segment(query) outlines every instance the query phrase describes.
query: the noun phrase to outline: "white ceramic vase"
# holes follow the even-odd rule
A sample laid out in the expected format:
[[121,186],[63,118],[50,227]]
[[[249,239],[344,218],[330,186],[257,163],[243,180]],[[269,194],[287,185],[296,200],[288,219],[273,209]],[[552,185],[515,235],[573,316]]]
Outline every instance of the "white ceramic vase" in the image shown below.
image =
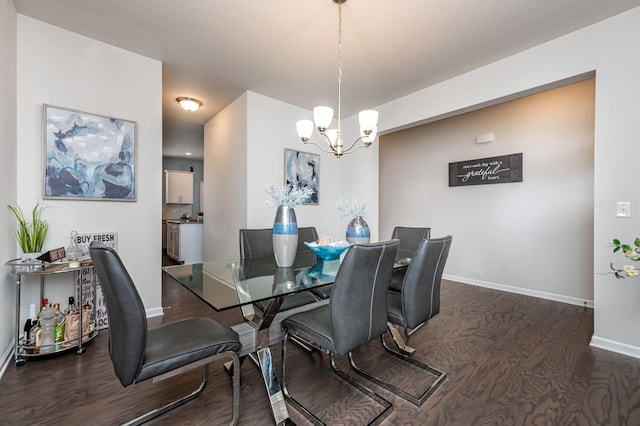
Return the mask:
[[297,252],[298,236],[297,224],[295,211],[292,207],[284,206],[278,206],[276,212],[273,229],[273,249],[276,262],[279,267],[289,267],[293,266]]

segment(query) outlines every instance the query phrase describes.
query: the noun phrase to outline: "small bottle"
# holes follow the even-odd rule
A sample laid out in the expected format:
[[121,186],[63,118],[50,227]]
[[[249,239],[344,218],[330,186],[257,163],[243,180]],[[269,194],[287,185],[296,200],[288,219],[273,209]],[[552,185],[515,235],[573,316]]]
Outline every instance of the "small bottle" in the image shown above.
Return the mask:
[[70,234],[70,242],[69,246],[65,250],[65,252],[67,259],[70,268],[76,268],[80,266],[82,254],[82,250],[80,248],[77,243],[78,237],[78,232],[74,230]]
[[65,312],[65,313],[69,314],[72,313],[77,312],[77,308],[75,304],[75,300],[73,296],[70,296],[68,299],[68,306]]
[[83,313],[86,312],[85,317],[84,315],[83,320],[86,316],[88,319],[88,328],[87,326],[88,334],[90,335],[94,332],[95,328],[95,321],[94,312],[90,304],[85,304],[83,307]]
[[31,329],[29,334],[30,336],[30,348],[28,353],[35,354],[39,354],[39,346],[41,345],[42,333],[40,324],[37,321]]
[[60,311],[60,303],[54,304],[55,315],[54,330],[54,334],[55,350],[61,349],[62,347],[61,343],[64,341],[64,329],[66,316]]
[[40,346],[40,353],[48,353],[54,351],[54,345],[55,311],[48,302],[47,299],[43,299],[43,307],[40,313],[39,318],[42,335]]
[[79,313],[73,296],[71,296],[67,299],[69,304],[65,311],[64,341],[62,344],[63,347],[67,347],[73,345],[73,341],[78,338],[78,327]]
[[25,334],[23,336],[25,344],[29,344],[29,333],[31,329],[35,324],[37,321],[36,309],[36,305],[34,304],[30,304],[29,307],[29,313],[23,329]]
[[[29,314],[24,326],[24,334],[23,339],[24,345],[28,346],[32,344],[30,340],[30,332],[33,326],[37,324],[36,305],[31,303],[29,306]],[[27,348],[26,351],[28,353],[33,353],[32,348]]]

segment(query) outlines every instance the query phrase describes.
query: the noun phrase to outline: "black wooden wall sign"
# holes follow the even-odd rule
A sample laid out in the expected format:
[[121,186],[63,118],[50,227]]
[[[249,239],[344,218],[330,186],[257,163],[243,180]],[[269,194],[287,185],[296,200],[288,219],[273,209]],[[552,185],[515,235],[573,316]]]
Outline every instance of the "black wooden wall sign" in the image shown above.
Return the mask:
[[522,153],[508,155],[449,163],[449,186],[459,186],[522,182]]

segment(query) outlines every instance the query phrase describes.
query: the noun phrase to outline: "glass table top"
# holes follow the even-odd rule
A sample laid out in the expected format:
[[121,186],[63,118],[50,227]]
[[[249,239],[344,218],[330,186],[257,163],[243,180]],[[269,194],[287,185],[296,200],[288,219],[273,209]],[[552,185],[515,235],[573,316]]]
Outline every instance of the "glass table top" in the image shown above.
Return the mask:
[[193,264],[165,266],[163,270],[182,285],[216,310],[223,310],[298,292],[333,283],[340,264],[340,259],[325,261],[316,258],[314,253],[299,253],[292,268],[278,268],[273,257],[240,260],[219,260]]

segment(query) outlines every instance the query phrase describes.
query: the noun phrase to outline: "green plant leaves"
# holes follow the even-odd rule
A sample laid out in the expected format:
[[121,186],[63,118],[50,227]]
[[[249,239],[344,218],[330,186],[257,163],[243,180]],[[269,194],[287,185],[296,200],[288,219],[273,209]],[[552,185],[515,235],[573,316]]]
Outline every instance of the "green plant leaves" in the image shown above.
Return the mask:
[[31,221],[28,223],[20,206],[7,205],[7,207],[12,213],[18,222],[18,226],[15,232],[16,238],[20,247],[24,253],[33,253],[41,251],[48,231],[48,224],[43,218],[43,211],[46,206],[38,202],[32,211],[31,216]]

